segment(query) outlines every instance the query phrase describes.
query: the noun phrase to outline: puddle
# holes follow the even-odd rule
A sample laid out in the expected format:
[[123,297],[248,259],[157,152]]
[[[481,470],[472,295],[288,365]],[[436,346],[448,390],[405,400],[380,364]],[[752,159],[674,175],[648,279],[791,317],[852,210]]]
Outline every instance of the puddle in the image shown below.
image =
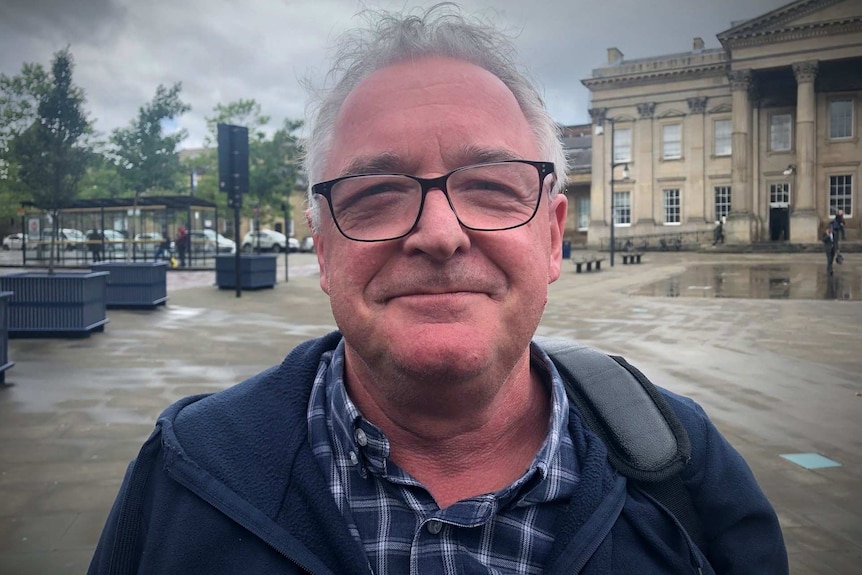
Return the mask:
[[862,300],[862,278],[856,269],[847,269],[836,265],[834,275],[830,277],[825,273],[825,263],[789,263],[785,264],[706,264],[692,266],[680,274],[641,287],[632,295],[670,297],[765,299]]

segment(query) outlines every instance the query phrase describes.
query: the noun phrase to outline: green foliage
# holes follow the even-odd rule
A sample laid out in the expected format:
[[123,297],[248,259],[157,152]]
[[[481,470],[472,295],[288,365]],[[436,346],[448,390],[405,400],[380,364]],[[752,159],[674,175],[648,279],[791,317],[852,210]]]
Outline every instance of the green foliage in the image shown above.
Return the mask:
[[29,193],[21,184],[18,178],[18,163],[13,151],[13,141],[35,122],[40,98],[49,91],[51,83],[47,73],[41,65],[24,63],[20,74],[10,77],[0,73],[0,222],[10,222],[17,217],[17,209],[22,201],[30,199]]
[[217,124],[222,123],[246,127],[249,131],[249,142],[262,141],[266,138],[265,128],[270,120],[270,116],[262,114],[261,106],[253,99],[245,100],[241,99],[224,105],[218,103],[214,109],[214,117],[206,117],[207,128],[209,132],[204,143],[206,147],[212,147],[217,141]]
[[80,183],[80,197],[85,198],[115,198],[124,196],[126,192],[125,184],[115,164],[102,153],[93,153],[87,170]]
[[[67,48],[55,53],[52,67],[50,88],[40,95],[37,108],[36,121],[12,141],[12,153],[17,164],[17,178],[27,190],[35,204],[51,213],[56,223],[58,210],[70,203],[77,195],[80,181],[85,172],[90,154],[84,137],[92,130],[83,108],[85,100],[83,91],[73,84],[72,75],[74,63],[70,52]],[[53,272],[53,256],[49,261],[49,272]],[[56,238],[52,238],[51,256],[54,252],[53,248]],[[55,237],[59,226],[53,225]]]
[[72,56],[67,48],[56,53],[52,64],[51,85],[48,91],[40,95],[35,122],[13,140],[13,154],[18,164],[18,178],[29,192],[34,202],[44,209],[55,210],[68,204],[77,195],[79,182],[85,171],[89,154],[84,138],[90,131],[90,123],[83,109],[85,98],[82,90],[72,83],[73,62]]
[[[282,125],[269,136],[266,129],[270,120],[269,116],[263,114],[260,106],[254,99],[232,102],[225,105],[219,104],[214,108],[214,116],[206,118],[209,133],[206,142],[209,147],[217,140],[217,124],[222,123],[247,127],[249,131],[249,192],[243,201],[243,214],[252,217],[257,209],[264,220],[274,217],[281,217],[281,204],[289,205],[289,198],[299,177],[299,146],[297,134],[302,125],[301,121],[285,120]],[[200,195],[219,203],[220,209],[226,204],[226,195],[218,193],[218,175],[217,154],[211,149],[211,155],[206,157],[207,164],[205,170],[214,176],[206,180],[213,182],[213,188],[201,189]],[[197,165],[202,165],[202,155],[197,161]],[[213,193],[215,197],[203,194]]]
[[139,109],[138,116],[125,128],[114,130],[110,138],[112,149],[110,153],[126,188],[138,197],[141,193],[151,190],[174,190],[177,185],[177,176],[181,171],[177,148],[187,135],[185,130],[180,130],[173,134],[165,135],[163,122],[175,119],[192,108],[180,100],[181,83],[176,83],[169,89],[159,85],[152,101]]

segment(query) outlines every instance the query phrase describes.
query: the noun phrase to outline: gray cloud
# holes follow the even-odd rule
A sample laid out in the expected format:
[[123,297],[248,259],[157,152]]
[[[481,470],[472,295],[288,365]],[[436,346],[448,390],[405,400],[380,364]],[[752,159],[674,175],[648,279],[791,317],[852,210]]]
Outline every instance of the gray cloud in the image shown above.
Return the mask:
[[[70,44],[76,61],[76,80],[86,91],[89,109],[102,133],[128,123],[141,105],[152,98],[157,85],[183,81],[183,99],[194,107],[179,123],[190,132],[189,147],[201,144],[205,134],[204,116],[211,115],[214,105],[242,98],[255,98],[278,125],[284,118],[298,119],[304,116],[306,94],[299,81],[308,76],[320,78],[332,43],[339,33],[355,23],[354,14],[364,6],[399,10],[405,6],[430,5],[433,0],[311,0],[149,0],[1,0],[0,5],[0,73],[17,74],[23,62],[49,63],[53,52]],[[607,47],[616,46],[630,59],[690,50],[693,36],[703,37],[709,47],[718,47],[715,34],[730,27],[731,21],[754,17],[785,4],[786,0],[603,0],[599,2],[580,0],[496,0],[462,0],[464,12],[481,14],[515,34],[522,61],[542,88],[553,116],[561,123],[588,123],[589,93],[579,82],[605,61]]]

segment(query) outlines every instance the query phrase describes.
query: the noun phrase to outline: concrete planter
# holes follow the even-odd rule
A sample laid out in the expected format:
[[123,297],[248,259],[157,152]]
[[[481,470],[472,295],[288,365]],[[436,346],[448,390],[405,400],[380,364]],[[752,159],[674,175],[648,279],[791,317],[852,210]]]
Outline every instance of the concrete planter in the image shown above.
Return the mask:
[[[240,288],[248,289],[273,288],[276,282],[276,266],[278,255],[240,255]],[[231,289],[236,288],[235,255],[216,256],[216,284],[221,289]]]
[[111,308],[153,308],[159,305],[165,305],[167,298],[166,278],[167,262],[117,262],[94,263],[90,266],[93,271],[106,271],[110,273],[107,279],[106,294],[106,307]]
[[25,272],[0,276],[0,291],[10,291],[14,293],[9,300],[9,337],[40,337],[89,336],[92,331],[103,331],[105,324],[109,321],[106,317],[106,286],[109,273],[105,271],[83,273],[63,271],[50,274],[43,272]]
[[5,384],[5,371],[13,366],[14,362],[9,361],[8,354],[8,302],[13,294],[12,292],[0,292],[0,385]]

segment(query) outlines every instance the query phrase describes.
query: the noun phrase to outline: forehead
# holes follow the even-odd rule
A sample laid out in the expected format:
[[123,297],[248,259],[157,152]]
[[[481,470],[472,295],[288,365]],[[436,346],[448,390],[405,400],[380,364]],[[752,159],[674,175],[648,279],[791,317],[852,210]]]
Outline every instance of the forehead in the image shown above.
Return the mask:
[[343,175],[353,167],[382,156],[401,165],[404,172],[413,173],[448,170],[481,160],[483,156],[492,155],[539,160],[534,135],[513,93],[499,78],[480,67],[463,61],[442,57],[426,57],[421,59],[396,63],[376,71],[357,85],[345,100],[337,116],[326,171],[327,178]]

